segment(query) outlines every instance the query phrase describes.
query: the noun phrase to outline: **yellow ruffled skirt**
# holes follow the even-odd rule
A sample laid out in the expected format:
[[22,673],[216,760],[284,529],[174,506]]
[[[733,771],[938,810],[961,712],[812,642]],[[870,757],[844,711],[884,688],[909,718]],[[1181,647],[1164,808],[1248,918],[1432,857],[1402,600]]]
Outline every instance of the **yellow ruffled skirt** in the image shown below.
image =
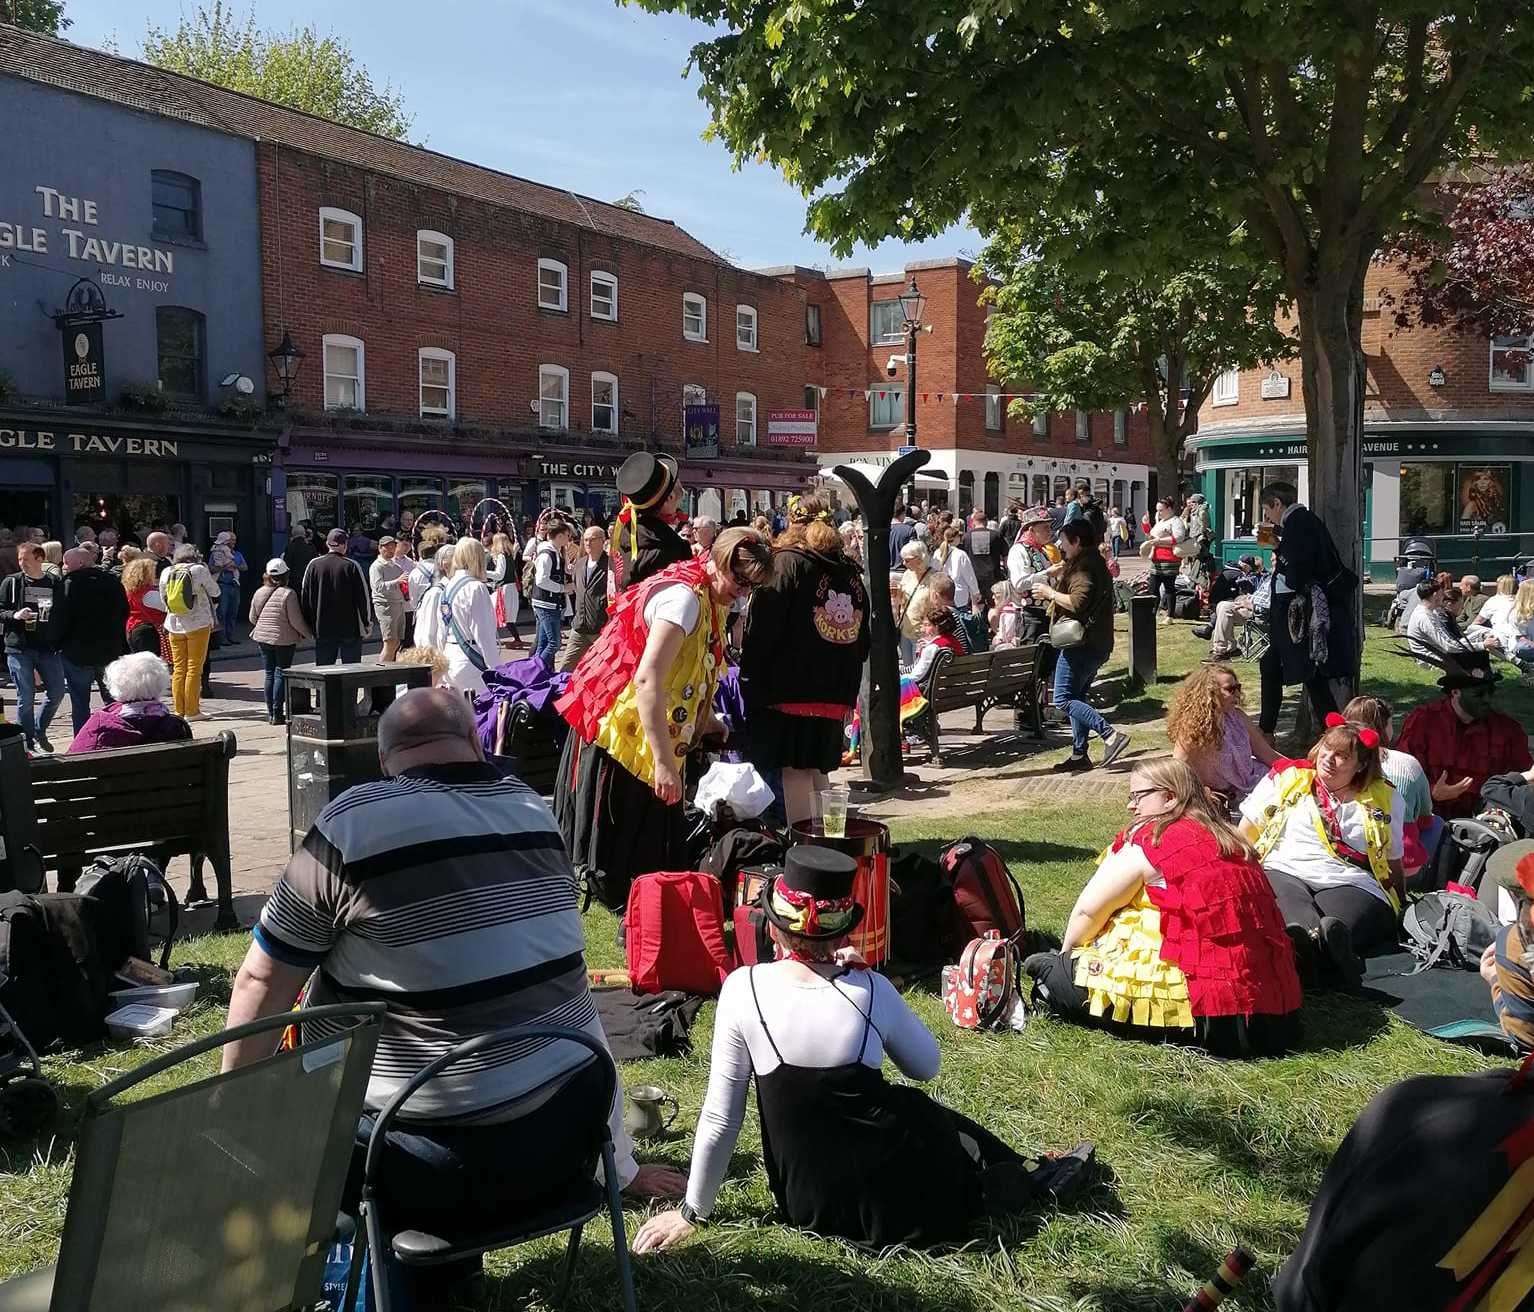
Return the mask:
[[1142,889],[1135,901],[1115,913],[1094,941],[1073,953],[1075,983],[1088,994],[1090,1015],[1117,1023],[1165,1029],[1192,1029],[1194,1025],[1186,978],[1181,969],[1161,958],[1162,939],[1159,913]]

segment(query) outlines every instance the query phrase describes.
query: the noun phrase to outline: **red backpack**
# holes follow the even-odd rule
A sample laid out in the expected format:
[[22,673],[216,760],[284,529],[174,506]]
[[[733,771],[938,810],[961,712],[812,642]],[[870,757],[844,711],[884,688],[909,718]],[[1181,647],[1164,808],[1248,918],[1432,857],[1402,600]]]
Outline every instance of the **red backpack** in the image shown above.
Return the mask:
[[1026,928],[1023,894],[1002,857],[992,846],[971,835],[952,843],[941,852],[939,860],[951,883],[953,895],[953,922],[949,938],[951,949],[955,954],[973,939],[984,937],[990,930],[1014,944],[1019,943]]
[[733,964],[725,944],[721,887],[718,878],[701,872],[654,872],[635,877],[630,890],[624,922],[627,965],[635,993],[655,993],[673,989],[701,995],[716,995]]

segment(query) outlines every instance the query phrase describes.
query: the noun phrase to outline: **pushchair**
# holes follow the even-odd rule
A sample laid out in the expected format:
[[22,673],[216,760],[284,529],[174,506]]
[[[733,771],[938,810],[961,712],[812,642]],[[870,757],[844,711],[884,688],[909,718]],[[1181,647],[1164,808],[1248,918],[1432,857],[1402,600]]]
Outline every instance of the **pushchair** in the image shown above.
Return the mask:
[[[58,1096],[52,1085],[45,1079],[37,1053],[7,1010],[0,1005],[0,1135],[15,1139],[26,1139],[38,1135],[53,1124],[59,1109]],[[0,976],[0,988],[5,984],[4,976]]]

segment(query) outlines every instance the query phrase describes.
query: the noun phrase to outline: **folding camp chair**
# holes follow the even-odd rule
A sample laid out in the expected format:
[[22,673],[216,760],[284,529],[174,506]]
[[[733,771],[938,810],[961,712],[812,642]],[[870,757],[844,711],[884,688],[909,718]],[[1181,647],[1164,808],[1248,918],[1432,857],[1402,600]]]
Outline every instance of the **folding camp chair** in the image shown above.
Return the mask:
[[1269,629],[1269,611],[1261,610],[1245,616],[1235,635],[1233,648],[1235,657],[1243,660],[1260,661],[1271,644]]
[[347,1023],[349,1027],[226,1074],[125,1102],[122,1097],[193,1058],[255,1033],[277,1033],[293,1019],[284,1013],[209,1036],[149,1062],[86,1096],[58,1265],[0,1285],[0,1312],[150,1312],[179,1307],[217,1308],[221,1312],[278,1312],[318,1302],[384,1007],[370,1003],[312,1008],[304,1014],[305,1025]]
[[[406,1083],[377,1117],[367,1148],[361,1198],[377,1312],[403,1312],[392,1289],[388,1268],[391,1261],[407,1267],[431,1267],[464,1260],[568,1230],[570,1236],[558,1302],[562,1305],[574,1273],[584,1226],[606,1208],[609,1215],[625,1311],[635,1312],[635,1300],[613,1144],[607,1114],[617,1090],[617,1070],[606,1048],[588,1033],[561,1027],[509,1028],[469,1039],[434,1060]],[[603,1076],[604,1095],[599,1101],[601,1126],[593,1126],[593,1139],[599,1139],[603,1180],[599,1183],[590,1170],[577,1177],[567,1191],[538,1211],[467,1234],[448,1237],[413,1229],[392,1232],[379,1201],[378,1184],[386,1136],[405,1104],[425,1084],[448,1067],[488,1048],[544,1040],[567,1041],[589,1049]]]

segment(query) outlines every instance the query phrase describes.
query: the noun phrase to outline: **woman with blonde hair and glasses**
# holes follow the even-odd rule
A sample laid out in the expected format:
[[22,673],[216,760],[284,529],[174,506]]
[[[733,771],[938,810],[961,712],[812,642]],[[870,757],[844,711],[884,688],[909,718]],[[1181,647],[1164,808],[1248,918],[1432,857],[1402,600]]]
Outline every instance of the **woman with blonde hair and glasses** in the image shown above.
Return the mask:
[[1217,1056],[1266,1056],[1284,1051],[1298,1039],[1301,992],[1292,949],[1275,896],[1251,844],[1216,812],[1198,775],[1185,762],[1162,757],[1138,766],[1131,775],[1129,801],[1132,823],[1115,838],[1072,910],[1060,951],[1034,954],[1023,965],[1034,982],[1034,1000],[1061,1017],[1129,1037],[1194,1044]]

